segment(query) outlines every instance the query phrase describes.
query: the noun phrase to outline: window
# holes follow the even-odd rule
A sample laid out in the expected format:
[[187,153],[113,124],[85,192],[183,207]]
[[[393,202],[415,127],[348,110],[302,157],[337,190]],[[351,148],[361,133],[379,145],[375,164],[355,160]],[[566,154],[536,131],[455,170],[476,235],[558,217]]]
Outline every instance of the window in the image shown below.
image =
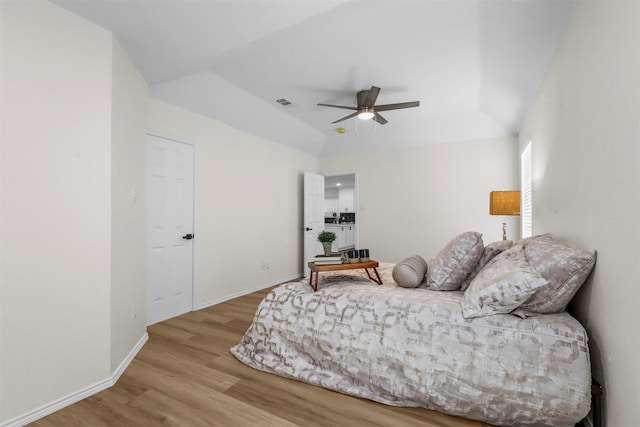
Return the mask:
[[532,169],[531,146],[531,142],[530,140],[521,154],[521,238],[532,237]]

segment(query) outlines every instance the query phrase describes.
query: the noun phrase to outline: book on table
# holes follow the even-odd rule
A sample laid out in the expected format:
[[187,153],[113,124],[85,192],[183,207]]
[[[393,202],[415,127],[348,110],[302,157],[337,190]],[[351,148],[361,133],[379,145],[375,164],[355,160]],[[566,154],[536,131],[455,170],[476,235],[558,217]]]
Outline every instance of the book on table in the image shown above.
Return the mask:
[[314,263],[317,265],[332,265],[341,264],[342,262],[342,256],[340,255],[318,255],[314,257]]
[[340,254],[332,255],[334,254],[330,255],[317,255],[313,258],[316,260],[340,260],[342,259],[342,255]]

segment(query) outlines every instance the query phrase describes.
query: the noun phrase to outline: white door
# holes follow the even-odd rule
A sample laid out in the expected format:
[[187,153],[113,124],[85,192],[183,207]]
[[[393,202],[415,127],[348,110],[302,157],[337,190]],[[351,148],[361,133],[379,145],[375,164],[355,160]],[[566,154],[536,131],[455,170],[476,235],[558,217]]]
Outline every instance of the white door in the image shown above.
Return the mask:
[[317,237],[320,232],[324,230],[324,176],[315,174],[310,172],[305,172],[304,177],[304,246],[303,271],[304,277],[308,277],[310,272],[307,263],[313,260],[316,254],[323,254],[323,248],[321,243],[317,241]]
[[193,146],[152,135],[147,135],[147,324],[152,324],[191,311],[193,307],[192,297],[193,293],[193,174],[194,152]]

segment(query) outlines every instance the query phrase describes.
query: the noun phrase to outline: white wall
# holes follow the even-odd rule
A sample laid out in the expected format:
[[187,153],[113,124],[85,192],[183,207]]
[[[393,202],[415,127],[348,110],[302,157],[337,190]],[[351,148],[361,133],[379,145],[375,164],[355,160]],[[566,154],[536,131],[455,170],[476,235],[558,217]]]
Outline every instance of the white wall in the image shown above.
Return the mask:
[[[397,262],[410,255],[419,254],[427,259],[435,256],[451,238],[464,231],[480,231],[486,243],[502,239],[502,217],[489,216],[489,192],[494,190],[519,188],[519,165],[516,160],[518,147],[516,138],[497,139],[434,145],[375,153],[361,153],[355,156],[340,156],[320,159],[320,173],[328,173],[345,170],[353,170],[358,172],[358,198],[359,248],[370,248],[372,258],[380,261]],[[510,217],[508,221],[508,239],[519,239],[519,217]]]
[[117,41],[113,41],[112,127],[111,204],[111,260],[111,371],[114,372],[146,333],[146,258],[145,241],[146,219],[145,186],[145,147],[147,92],[147,84]]
[[591,279],[581,288],[571,307],[589,333],[594,376],[605,386],[605,426],[636,426],[640,417],[640,324],[637,319],[640,308],[640,293],[636,268],[640,251],[640,1],[584,1],[579,4],[521,135],[521,145],[532,139],[533,171],[533,228],[535,234],[550,232],[566,243],[577,247],[597,249],[598,257]]
[[2,45],[1,58],[1,147],[0,180],[2,191],[0,231],[1,264],[0,275],[1,341],[0,394],[0,423],[102,380],[110,374],[110,290],[111,268],[110,248],[111,232],[110,196],[111,192],[111,71],[112,43],[111,34],[54,5],[42,1],[4,2],[0,3]]
[[[194,265],[194,299],[196,307],[202,307],[268,284],[296,277],[300,274],[302,261],[302,175],[305,170],[317,171],[317,158],[150,97],[149,101],[148,126],[149,133],[193,144],[195,148],[195,214]],[[262,270],[262,263],[269,263],[269,270]]]
[[[194,144],[196,148],[196,231],[195,304],[202,306],[299,275],[302,261],[302,171],[317,171],[316,158],[169,105],[147,98],[147,85],[110,33],[46,1],[24,2],[0,2],[2,50],[0,58],[1,112],[0,180],[2,195],[0,211],[0,396],[0,424],[14,424],[33,419],[110,385],[115,372],[145,338],[144,260],[144,134],[146,130]],[[137,202],[131,200],[132,186],[136,188]]]

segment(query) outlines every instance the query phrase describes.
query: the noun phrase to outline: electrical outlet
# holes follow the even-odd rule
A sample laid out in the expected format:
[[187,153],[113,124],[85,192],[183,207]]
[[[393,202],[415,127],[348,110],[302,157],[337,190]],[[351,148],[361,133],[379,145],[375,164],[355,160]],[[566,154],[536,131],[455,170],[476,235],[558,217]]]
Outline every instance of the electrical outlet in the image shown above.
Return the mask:
[[262,263],[261,264],[261,270],[268,270],[269,268],[269,264],[268,262],[264,262]]
[[131,315],[132,319],[136,319],[137,315],[136,317],[135,304],[132,304],[132,308]]

